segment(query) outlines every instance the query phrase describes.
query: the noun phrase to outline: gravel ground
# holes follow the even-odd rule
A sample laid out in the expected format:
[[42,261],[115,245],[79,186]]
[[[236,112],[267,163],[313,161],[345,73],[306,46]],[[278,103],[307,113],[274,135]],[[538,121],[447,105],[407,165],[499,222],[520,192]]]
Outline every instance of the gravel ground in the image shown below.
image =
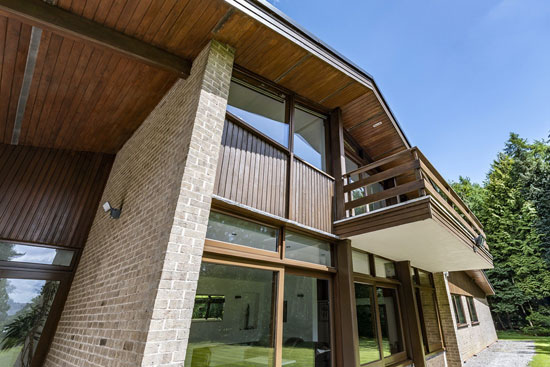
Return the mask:
[[535,346],[533,341],[517,341],[503,340],[496,343],[466,361],[463,366],[470,367],[527,367],[529,363],[535,354]]

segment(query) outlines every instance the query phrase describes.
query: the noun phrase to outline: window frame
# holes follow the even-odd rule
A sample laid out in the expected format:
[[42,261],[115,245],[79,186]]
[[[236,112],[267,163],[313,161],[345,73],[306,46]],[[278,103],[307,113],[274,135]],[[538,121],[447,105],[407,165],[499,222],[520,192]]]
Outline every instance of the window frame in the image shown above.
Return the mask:
[[[470,318],[470,322],[472,326],[478,325],[480,324],[479,317],[475,304],[475,298],[472,296],[465,296]],[[474,320],[474,314],[475,315],[475,319],[477,320]]]
[[[277,225],[219,208],[212,208],[211,211],[217,212],[244,220],[275,228],[279,231],[277,237],[277,252],[259,249],[206,238],[202,260],[204,262],[268,270],[277,272],[277,277],[274,304],[275,345],[274,343],[275,358],[274,367],[282,360],[284,295],[284,278],[286,274],[305,276],[329,280],[329,296],[331,366],[336,366],[337,357],[339,347],[336,338],[336,304],[335,291],[336,284],[335,277],[337,265],[334,240],[295,227],[282,224]],[[332,260],[332,266],[328,266],[297,260],[285,258],[285,236],[287,230],[302,235],[322,240],[329,243]]]
[[[332,172],[331,162],[330,135],[330,127],[331,121],[330,114],[330,110],[323,106],[307,99],[283,87],[252,73],[244,68],[235,65],[231,79],[239,81],[245,85],[249,85],[257,90],[265,91],[266,95],[275,95],[285,99],[285,123],[288,124],[288,147],[286,147],[250,125],[244,120],[226,110],[226,117],[244,127],[250,130],[278,148],[284,151],[290,158],[294,158],[308,165],[321,173],[330,177],[330,172]],[[324,122],[325,150],[325,157],[324,162],[325,170],[314,165],[294,153],[294,108],[301,108],[322,118]]]
[[[453,304],[453,308],[455,315],[455,319],[457,326],[458,329],[463,328],[468,326],[465,309],[464,310],[462,299],[463,298],[461,294],[451,293],[452,302]],[[464,322],[460,322],[460,319],[458,311],[458,308],[459,304],[461,309],[464,316]]]
[[[403,314],[401,308],[401,283],[397,280],[386,278],[377,277],[373,275],[368,275],[354,272],[353,282],[372,286],[374,291],[372,295],[376,321],[376,329],[379,352],[382,357],[378,360],[359,365],[361,366],[376,367],[380,367],[406,361],[408,358],[407,341],[404,329]],[[393,355],[384,356],[382,342],[382,332],[380,314],[377,292],[377,288],[384,288],[396,290],[395,291],[397,302],[397,314],[399,318],[399,322],[400,328],[399,332],[404,350]],[[369,253],[369,258],[374,258],[374,255]],[[373,267],[371,267],[371,272],[373,272]]]
[[62,246],[24,241],[17,241],[0,238],[0,242],[8,243],[18,245],[47,248],[58,250],[72,251],[73,254],[70,265],[66,266],[62,265],[57,265],[43,264],[28,262],[12,261],[0,260],[0,269],[23,269],[36,270],[53,271],[72,272],[80,256],[81,249],[66,246]]

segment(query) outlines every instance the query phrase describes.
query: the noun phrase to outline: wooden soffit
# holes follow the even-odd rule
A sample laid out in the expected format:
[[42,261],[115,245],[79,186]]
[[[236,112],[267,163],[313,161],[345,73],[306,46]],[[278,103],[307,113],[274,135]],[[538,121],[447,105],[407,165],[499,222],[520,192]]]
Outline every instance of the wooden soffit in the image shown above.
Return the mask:
[[[235,63],[328,109],[341,107],[345,126],[371,157],[380,157],[405,148],[406,142],[372,81],[326,50],[306,35],[297,36],[291,25],[275,26],[275,16],[259,10],[255,14],[245,7],[260,9],[264,4],[256,1],[188,0],[129,0],[125,1],[97,0],[47,0],[56,8],[107,30],[146,44],[183,60],[193,60],[212,38],[235,47]],[[15,130],[19,129],[17,144],[64,149],[116,153],[152,110],[181,74],[159,66],[89,39],[86,35],[79,36],[50,26],[41,28],[34,58],[35,63],[30,75],[27,63],[33,30],[40,27],[40,22],[6,10],[0,6],[0,48],[3,52],[0,91],[0,143],[12,143]],[[370,131],[368,122],[379,117],[383,124],[374,132]],[[40,0],[0,0],[0,4],[19,3],[36,4]],[[28,78],[28,88],[23,87]]]

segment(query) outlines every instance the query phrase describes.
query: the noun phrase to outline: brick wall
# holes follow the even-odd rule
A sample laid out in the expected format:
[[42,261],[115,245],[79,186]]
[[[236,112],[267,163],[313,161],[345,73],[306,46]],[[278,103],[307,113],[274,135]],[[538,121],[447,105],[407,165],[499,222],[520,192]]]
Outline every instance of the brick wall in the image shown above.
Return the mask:
[[[497,337],[492,317],[485,294],[465,272],[454,272],[449,274],[448,282],[449,282],[450,291],[457,294],[473,296],[476,309],[479,321],[478,325],[472,325],[467,303],[465,297],[462,297],[462,301],[467,320],[468,326],[456,330],[461,360],[464,361],[493,343],[497,340]],[[454,318],[454,308],[451,312]]]
[[[448,367],[458,367],[462,365],[457,337],[456,332],[455,334],[456,327],[453,315],[451,312],[451,306],[448,288],[447,280],[443,273],[433,273],[434,279],[436,294],[440,315],[441,323],[444,339],[446,351],[445,356]],[[431,365],[429,366],[436,367]]]
[[97,212],[60,321],[45,366],[182,366],[184,360],[190,322],[215,176],[233,60],[233,50],[213,40],[194,61],[190,77],[177,82],[117,155],[101,201],[110,201],[113,206],[123,205],[121,219],[113,220],[99,208]]

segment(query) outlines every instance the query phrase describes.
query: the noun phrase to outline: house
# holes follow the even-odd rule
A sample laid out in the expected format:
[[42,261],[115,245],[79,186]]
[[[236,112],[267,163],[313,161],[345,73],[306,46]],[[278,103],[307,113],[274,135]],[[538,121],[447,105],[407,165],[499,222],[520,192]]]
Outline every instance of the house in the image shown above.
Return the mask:
[[317,366],[455,366],[497,340],[486,297],[494,292],[482,270],[493,267],[481,224],[424,155],[408,141],[372,77],[263,1],[241,0],[122,1],[94,0],[0,0],[0,47],[2,54],[0,89],[0,315],[2,345],[1,366]]

